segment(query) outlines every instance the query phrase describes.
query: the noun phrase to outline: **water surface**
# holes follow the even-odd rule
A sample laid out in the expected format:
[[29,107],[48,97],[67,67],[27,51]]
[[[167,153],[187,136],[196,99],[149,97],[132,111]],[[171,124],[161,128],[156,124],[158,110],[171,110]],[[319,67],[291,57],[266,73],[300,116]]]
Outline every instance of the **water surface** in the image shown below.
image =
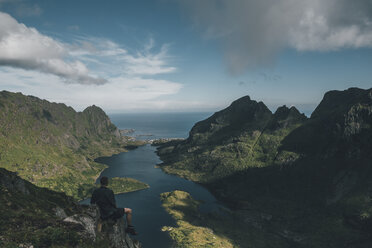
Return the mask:
[[197,113],[138,113],[116,114],[112,114],[109,116],[112,122],[120,129],[134,129],[135,132],[128,135],[144,140],[162,138],[187,138],[188,134],[192,127],[195,123],[204,119],[208,117],[213,113],[209,112],[201,113],[195,112]]
[[[171,246],[171,241],[167,234],[161,231],[162,226],[176,226],[175,222],[169,214],[167,214],[161,205],[160,196],[161,193],[176,190],[181,190],[189,192],[193,198],[205,202],[202,206],[202,211],[217,211],[222,205],[202,186],[182,178],[164,173],[160,168],[155,168],[155,165],[161,162],[159,158],[155,153],[155,147],[147,145],[125,153],[98,159],[95,161],[106,164],[110,167],[103,171],[100,177],[105,176],[110,178],[115,177],[130,177],[146,183],[150,185],[149,189],[123,194],[116,195],[116,199],[118,207],[128,207],[133,209],[133,223],[140,234],[136,238],[142,243],[144,248],[151,248],[155,247],[164,248]],[[81,203],[89,203],[89,198]]]

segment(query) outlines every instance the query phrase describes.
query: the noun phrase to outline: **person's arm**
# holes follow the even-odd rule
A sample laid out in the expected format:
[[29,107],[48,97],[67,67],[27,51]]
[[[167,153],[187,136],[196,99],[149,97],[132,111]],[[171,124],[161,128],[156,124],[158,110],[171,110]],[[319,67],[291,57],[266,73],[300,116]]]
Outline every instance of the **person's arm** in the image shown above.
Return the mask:
[[111,205],[116,208],[116,203],[114,194],[112,190],[110,190],[109,198],[110,202]]
[[90,204],[94,204],[98,201],[97,200],[96,198],[97,198],[95,193],[97,192],[95,191],[94,191],[91,198],[90,203]]

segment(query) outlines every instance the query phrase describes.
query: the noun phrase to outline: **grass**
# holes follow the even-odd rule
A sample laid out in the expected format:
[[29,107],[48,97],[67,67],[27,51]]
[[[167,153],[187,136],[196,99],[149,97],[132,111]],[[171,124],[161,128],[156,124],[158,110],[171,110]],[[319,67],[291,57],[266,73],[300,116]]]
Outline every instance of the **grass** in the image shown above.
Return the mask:
[[[371,191],[372,185],[371,152],[371,90],[350,89],[343,92],[331,92],[326,95],[309,120],[299,116],[294,109],[279,108],[268,122],[263,119],[249,118],[249,104],[244,103],[232,109],[233,103],[230,107],[195,125],[190,132],[188,140],[163,144],[158,149],[158,153],[164,163],[159,166],[167,172],[181,176],[203,184],[220,200],[232,208],[237,221],[233,225],[242,225],[245,231],[249,226],[258,227],[247,232],[246,236],[250,236],[249,240],[240,239],[216,222],[210,225],[208,223],[216,219],[212,216],[204,224],[211,226],[216,233],[219,227],[227,237],[243,247],[372,247],[372,202]],[[278,243],[264,236],[271,234],[281,239]]]
[[[116,177],[114,178],[110,178],[108,187],[113,190],[114,194],[119,194],[131,192],[145,189],[149,188],[149,185],[135,179],[129,178],[120,178]],[[81,194],[90,197],[95,189],[98,187],[100,187],[98,183],[96,184],[85,185],[85,187],[80,189],[83,191]]]
[[48,248],[52,247],[57,248],[67,247],[96,248],[105,248],[110,247],[109,240],[103,235],[98,235],[95,241],[86,236],[81,226],[74,223],[64,222],[60,218],[56,216],[55,209],[60,207],[69,216],[76,214],[86,214],[86,207],[76,203],[72,197],[60,192],[56,192],[43,188],[38,187],[28,182],[21,179],[13,173],[1,168],[0,169],[0,247],[9,248],[29,247],[40,248]]
[[[162,204],[165,209],[176,221],[177,226],[172,227],[168,226],[163,227],[162,230],[168,232],[170,236],[175,243],[175,247],[181,247],[185,248],[196,247],[236,247],[259,248],[286,248],[291,247],[289,242],[285,239],[274,233],[264,232],[256,225],[246,223],[242,220],[249,219],[254,219],[251,212],[250,216],[235,212],[229,212],[222,210],[218,213],[213,212],[209,213],[203,213],[198,210],[201,203],[195,200],[186,192],[176,190],[176,191],[161,193]],[[255,219],[256,218],[260,214],[255,214]],[[260,224],[265,224],[262,220]]]
[[162,228],[163,231],[167,231],[177,247],[187,248],[208,247],[225,247],[223,248],[233,247],[231,241],[225,237],[217,234],[210,228],[196,224],[192,219],[197,219],[199,214],[198,211],[198,207],[200,203],[192,199],[190,195],[186,192],[181,191],[165,192],[161,194],[162,205],[166,210],[177,222],[177,227],[168,227],[166,226]]
[[[93,190],[96,179],[107,166],[94,162],[94,159],[101,156],[109,156],[113,154],[123,152],[143,144],[143,142],[132,141],[117,134],[117,129],[102,110],[95,106],[89,107],[82,112],[77,112],[63,104],[52,103],[33,97],[2,91],[0,95],[0,168],[0,241],[0,247],[54,247],[109,247],[108,241],[100,236],[95,243],[83,234],[80,226],[73,223],[66,223],[57,217],[54,209],[58,207],[63,208],[68,216],[81,212],[85,209],[74,202],[78,199],[82,199],[89,196]],[[122,193],[147,188],[147,185],[136,180],[127,178],[115,178],[112,183],[115,193]],[[7,176],[25,186],[27,193],[7,188]],[[14,174],[8,171],[15,172],[22,178],[32,182],[22,181]]]
[[62,207],[67,214],[72,214],[80,211],[79,206],[75,204],[72,198],[67,196],[63,193],[54,192],[46,189],[37,187],[25,181],[23,183],[13,174],[1,168],[0,173],[0,178],[4,179],[9,178],[16,181],[18,186],[24,184],[24,188],[27,193],[21,192],[16,189],[11,189],[6,187],[0,183],[0,213],[0,241],[1,247],[20,247],[19,244],[32,244],[36,247],[65,247],[77,245],[83,241],[89,243],[89,241],[78,235],[78,231],[76,226],[60,221],[56,216],[54,210],[57,207]]
[[271,165],[278,159],[285,162],[291,158],[297,159],[299,155],[295,153],[287,154],[278,150],[281,142],[291,130],[297,127],[297,124],[288,128],[275,131],[266,131],[258,134],[247,132],[242,132],[239,136],[232,141],[228,141],[221,143],[207,143],[200,147],[200,149],[189,152],[193,145],[181,141],[177,144],[172,144],[177,148],[169,153],[163,152],[170,147],[166,145],[160,148],[158,153],[164,162],[161,167],[164,171],[170,174],[174,174],[188,179],[202,183],[209,183],[250,168],[256,168],[265,167]]
[[116,177],[110,179],[109,186],[114,192],[114,194],[118,194],[131,192],[145,189],[149,188],[149,185],[147,184],[131,178],[120,178]]
[[13,93],[2,91],[0,97],[0,167],[16,172],[23,178],[39,186],[66,193],[76,199],[82,199],[88,196],[87,189],[91,186],[102,171],[107,166],[94,162],[95,157],[110,156],[144,144],[139,141],[132,141],[125,137],[118,136],[118,130],[110,121],[106,114],[99,108],[95,106],[89,107],[82,112],[77,112],[63,104],[52,103],[30,96],[25,96],[19,93]]

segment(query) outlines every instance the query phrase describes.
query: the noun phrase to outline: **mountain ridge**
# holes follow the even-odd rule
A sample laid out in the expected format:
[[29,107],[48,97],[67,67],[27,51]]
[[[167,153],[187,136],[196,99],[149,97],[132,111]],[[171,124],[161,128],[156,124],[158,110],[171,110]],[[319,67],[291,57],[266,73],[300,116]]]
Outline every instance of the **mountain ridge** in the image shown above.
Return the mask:
[[[268,119],[259,120],[255,123],[248,123],[240,126],[257,128],[233,130],[232,139],[228,139],[229,133],[222,134],[218,145],[207,132],[202,143],[192,143],[192,137],[183,141],[170,142],[158,147],[158,153],[163,162],[160,166],[164,171],[181,176],[203,184],[219,199],[233,209],[236,219],[242,226],[259,228],[259,232],[276,233],[295,247],[370,247],[372,243],[369,233],[372,229],[372,183],[371,151],[372,129],[372,89],[353,88],[343,91],[333,91],[326,93],[323,99],[309,119],[298,113],[285,107],[280,108]],[[211,117],[200,123],[213,124]],[[214,114],[228,111],[229,107]],[[243,101],[252,101],[247,96]],[[270,245],[271,240],[267,240],[265,245]],[[199,137],[203,137],[203,133],[198,133]],[[189,132],[191,136],[196,132]]]
[[37,185],[66,193],[77,198],[84,198],[87,192],[105,166],[94,161],[97,157],[110,155],[126,151],[126,146],[131,143],[126,136],[121,136],[119,131],[102,109],[96,106],[88,106],[83,112],[78,112],[62,103],[53,103],[31,96],[26,96],[20,93],[14,93],[3,91],[0,94],[0,159],[1,167],[18,173],[23,178]]
[[[285,135],[303,123],[308,118],[294,107],[289,108],[285,106],[280,107],[274,114],[268,109],[264,103],[251,100],[249,96],[245,96],[233,102],[230,106],[223,110],[216,112],[210,117],[195,124],[191,130],[187,139],[183,141],[170,142],[169,145],[159,146],[158,153],[164,162],[162,168],[170,173],[176,169],[181,169],[177,172],[186,171],[181,175],[199,182],[207,181],[221,173],[221,177],[226,176],[230,167],[234,168],[232,172],[245,169],[240,165],[249,163],[255,167],[262,167],[268,160],[273,161],[277,155],[277,149]],[[187,163],[196,169],[188,171],[182,166]],[[173,163],[173,167],[167,166],[167,163]]]

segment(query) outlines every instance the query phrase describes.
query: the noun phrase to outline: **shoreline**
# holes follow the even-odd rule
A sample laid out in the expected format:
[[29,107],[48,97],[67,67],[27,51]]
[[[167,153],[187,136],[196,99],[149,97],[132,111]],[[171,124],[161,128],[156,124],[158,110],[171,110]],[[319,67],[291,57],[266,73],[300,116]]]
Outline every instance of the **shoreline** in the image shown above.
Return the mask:
[[[123,194],[135,192],[143,190],[149,189],[150,187],[148,184],[147,187],[139,189],[131,190],[132,191],[122,192],[114,193],[114,195],[118,195]],[[79,202],[85,201],[89,199],[90,199],[90,197],[86,197],[86,198],[79,200],[78,201],[79,205],[81,203]]]
[[[102,165],[104,168],[96,175],[92,184],[92,188],[97,186],[98,184],[96,183],[98,179],[101,175],[103,171],[110,167],[106,164],[95,161],[100,158],[110,157],[115,155],[119,155],[119,154],[128,152],[131,150],[137,149],[139,147],[147,144],[149,143],[142,143],[141,140],[139,145],[138,143],[134,149],[126,149],[127,145],[124,146],[122,151],[117,151],[110,153],[104,152],[104,156],[99,156],[95,158],[85,157],[90,159],[95,163]],[[120,177],[120,179],[124,179],[126,178],[130,180],[134,180],[145,185],[146,185],[146,187],[133,190],[129,191],[117,192],[114,193],[115,195],[128,193],[143,190],[150,188],[151,187],[147,184],[135,179],[127,177]],[[90,196],[86,196],[77,200],[79,203],[86,200],[90,198]],[[91,165],[94,166],[94,165],[95,164]]]
[[[84,155],[85,159],[90,162],[88,162],[92,169],[96,168],[96,164],[100,165],[103,167],[92,179],[93,182],[90,184],[84,184],[86,185],[90,185],[95,186],[98,179],[104,170],[108,168],[109,166],[103,163],[97,162],[96,160],[100,158],[110,157],[115,155],[119,155],[119,154],[128,152],[141,146],[147,144],[140,141],[134,140],[130,140],[132,141],[123,142],[123,146],[119,148],[116,148],[108,149],[104,151],[99,155],[99,154]],[[85,200],[90,197],[88,196],[83,196],[82,198],[78,197],[73,197],[76,201],[80,202]],[[134,147],[135,144],[135,148],[129,150],[127,146]],[[79,183],[80,187],[82,187],[81,183],[80,185]]]

